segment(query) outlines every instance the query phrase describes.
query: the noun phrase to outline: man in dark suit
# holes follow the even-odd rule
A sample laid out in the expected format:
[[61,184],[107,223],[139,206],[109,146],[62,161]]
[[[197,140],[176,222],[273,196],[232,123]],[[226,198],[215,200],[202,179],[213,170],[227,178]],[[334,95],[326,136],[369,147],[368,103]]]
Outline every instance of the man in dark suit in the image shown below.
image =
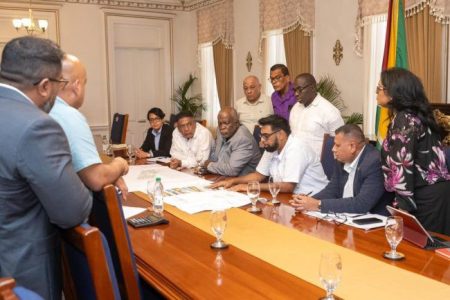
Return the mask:
[[334,132],[336,133],[334,146],[332,150],[336,160],[335,170],[331,179],[327,186],[321,191],[312,197],[305,195],[294,195],[291,204],[298,210],[315,210],[324,213],[332,212],[337,213],[343,212],[350,213],[364,213],[371,212],[385,214],[387,213],[384,207],[388,198],[382,197],[385,192],[379,151],[371,145],[366,143],[364,135],[362,131],[357,125],[347,124],[339,128]]
[[58,92],[67,82],[61,75],[61,60],[64,54],[55,43],[49,40],[27,36],[11,40],[6,45],[3,51],[0,69],[0,138],[3,142],[0,151],[0,275],[15,277],[17,283],[36,292],[45,299],[61,299],[60,248],[58,228],[69,228],[77,225],[87,218],[92,205],[92,200],[88,191],[73,170],[68,142],[60,126],[47,115],[51,108]]

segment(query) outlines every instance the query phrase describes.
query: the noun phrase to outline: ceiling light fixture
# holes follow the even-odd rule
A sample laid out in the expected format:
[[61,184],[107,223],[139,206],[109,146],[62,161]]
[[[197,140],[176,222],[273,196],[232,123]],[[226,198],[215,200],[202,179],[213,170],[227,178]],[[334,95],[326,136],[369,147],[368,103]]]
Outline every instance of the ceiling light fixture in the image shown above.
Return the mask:
[[13,19],[12,23],[13,23],[14,28],[18,31],[23,27],[27,32],[29,35],[33,35],[35,32],[39,31],[43,33],[45,33],[48,27],[48,21],[39,19],[37,22],[38,26],[36,26],[36,24],[32,14],[31,4],[31,0],[29,1],[28,18],[17,19]]

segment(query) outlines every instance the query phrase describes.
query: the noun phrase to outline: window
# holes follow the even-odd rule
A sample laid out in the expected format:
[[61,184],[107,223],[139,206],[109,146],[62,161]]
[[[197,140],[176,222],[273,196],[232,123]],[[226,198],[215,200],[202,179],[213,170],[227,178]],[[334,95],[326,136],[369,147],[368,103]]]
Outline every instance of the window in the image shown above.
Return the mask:
[[214,66],[213,47],[212,43],[207,43],[199,45],[201,74],[201,81],[202,93],[203,101],[207,104],[206,111],[202,111],[202,118],[206,120],[208,125],[213,128],[217,126],[217,116],[220,110],[220,106],[216,82],[215,70]]
[[276,30],[274,31],[267,32],[263,35],[265,36],[264,42],[265,56],[264,71],[265,77],[263,81],[263,86],[265,86],[265,91],[266,95],[270,96],[274,90],[270,82],[267,80],[270,76],[270,67],[276,64],[286,64],[286,60],[284,44],[283,33],[281,30]]

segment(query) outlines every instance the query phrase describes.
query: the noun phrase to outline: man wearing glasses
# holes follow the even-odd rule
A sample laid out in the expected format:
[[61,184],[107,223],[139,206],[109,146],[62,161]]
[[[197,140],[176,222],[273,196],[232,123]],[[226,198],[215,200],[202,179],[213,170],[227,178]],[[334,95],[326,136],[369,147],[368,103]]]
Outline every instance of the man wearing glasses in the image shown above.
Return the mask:
[[[247,191],[247,182],[252,181],[262,182],[271,176],[277,181],[281,182],[280,187],[280,192],[289,193],[304,194],[317,193],[327,185],[328,181],[321,164],[318,155],[309,147],[307,143],[290,135],[290,128],[286,119],[276,115],[272,115],[258,120],[261,127],[261,143],[265,151],[256,169],[256,171],[245,176],[226,179],[212,185],[213,188],[220,187],[230,188],[235,191]],[[260,184],[261,191],[269,191],[269,187],[267,183]]]
[[365,136],[359,126],[352,124],[347,124],[337,129],[332,151],[336,158],[334,173],[328,185],[321,191],[312,197],[303,195],[294,195],[293,199],[290,203],[298,210],[306,210],[319,211],[323,213],[359,213],[357,214],[372,212],[387,215],[386,205],[390,203],[393,197],[393,193],[385,194],[384,183],[384,179],[382,175],[380,153],[376,148],[369,144],[366,144]]
[[0,154],[0,277],[14,277],[18,284],[35,292],[45,299],[61,299],[60,249],[59,228],[71,228],[83,222],[90,213],[92,202],[88,191],[73,169],[69,146],[62,128],[46,114],[51,108],[59,91],[67,81],[61,77],[61,61],[64,55],[59,46],[49,40],[29,36],[14,39],[6,44],[2,56],[0,70],[0,138],[2,144]]
[[121,176],[128,172],[128,164],[123,158],[119,157],[114,158],[111,162],[106,164],[102,163],[95,145],[91,131],[85,117],[77,110],[84,104],[85,89],[87,81],[87,76],[85,68],[78,58],[72,55],[65,54],[62,64],[62,72],[63,76],[68,82],[59,92],[54,106],[50,112],[50,116],[56,120],[63,129],[68,139],[71,152],[74,169],[78,174],[85,185],[92,191],[100,191],[106,184],[115,184],[122,192],[123,198],[126,199],[128,190],[124,181]]
[[282,64],[274,64],[270,69],[270,76],[269,80],[275,90],[271,97],[273,108],[276,115],[280,116],[289,121],[290,112],[292,108],[297,102],[294,91],[294,85],[290,81],[290,77],[288,68]]
[[324,138],[324,134],[334,135],[335,130],[345,124],[338,109],[332,104],[318,93],[316,81],[313,75],[308,73],[299,74],[295,79],[295,95],[298,101],[292,109],[289,121],[293,135],[308,140],[314,151],[320,155]]

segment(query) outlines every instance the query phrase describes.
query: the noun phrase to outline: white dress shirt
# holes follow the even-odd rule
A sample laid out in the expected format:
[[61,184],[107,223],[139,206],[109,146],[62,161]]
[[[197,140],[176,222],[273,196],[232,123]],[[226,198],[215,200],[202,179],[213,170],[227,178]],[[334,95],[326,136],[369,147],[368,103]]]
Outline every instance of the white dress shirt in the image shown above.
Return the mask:
[[296,103],[291,110],[289,122],[291,129],[293,135],[300,138],[307,140],[315,152],[320,155],[322,151],[322,146],[325,133],[335,136],[335,130],[345,124],[338,109],[319,94],[317,95],[311,104],[306,107],[302,104]]
[[307,142],[299,139],[290,135],[285,145],[280,153],[276,151],[272,153],[265,151],[256,169],[256,171],[265,176],[273,176],[278,177],[281,182],[291,182],[297,184],[294,190],[294,194],[314,194],[320,191],[327,185],[328,181],[321,164],[317,153],[309,146]]
[[343,167],[344,170],[349,174],[348,177],[347,181],[344,187],[343,194],[342,198],[353,197],[354,197],[353,188],[354,179],[357,167],[360,157],[364,150],[365,146],[361,149],[361,150],[356,158],[350,163],[345,163]]
[[253,133],[255,125],[258,125],[258,120],[269,115],[273,114],[273,108],[272,103],[270,98],[263,94],[261,94],[258,100],[253,103],[249,102],[246,97],[241,98],[235,102],[235,108],[239,115],[239,119],[241,124],[245,125],[250,132]]
[[212,135],[209,130],[200,124],[196,122],[196,127],[194,135],[191,139],[184,138],[177,128],[173,132],[172,144],[170,152],[172,158],[180,159],[182,163],[182,167],[186,167],[188,168],[197,166],[197,158],[201,160],[202,163],[206,161],[209,157],[213,140]]

